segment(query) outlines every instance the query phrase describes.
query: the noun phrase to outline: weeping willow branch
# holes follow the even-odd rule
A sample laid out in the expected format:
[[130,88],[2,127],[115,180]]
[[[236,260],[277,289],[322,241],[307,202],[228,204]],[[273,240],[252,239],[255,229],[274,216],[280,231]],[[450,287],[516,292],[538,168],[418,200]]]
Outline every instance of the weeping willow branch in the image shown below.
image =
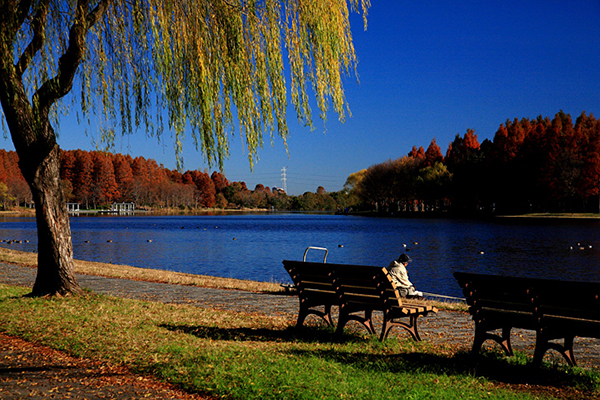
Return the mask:
[[16,73],[19,79],[20,79],[27,68],[34,55],[39,51],[40,51],[44,43],[45,26],[48,12],[48,1],[41,2],[31,24],[33,34],[33,38],[21,56],[16,67]]
[[[173,136],[178,161],[185,135],[189,135],[209,164],[222,166],[229,153],[229,139],[238,135],[244,141],[251,167],[267,134],[271,141],[277,136],[285,143],[289,133],[286,117],[289,97],[301,123],[313,127],[308,87],[312,88],[320,117],[325,121],[331,106],[342,122],[349,111],[343,88],[343,76],[355,73],[357,62],[352,42],[349,15],[352,11],[362,12],[365,26],[369,0],[81,0],[77,1],[43,0],[37,2],[22,0],[15,18],[20,27],[13,44],[20,57],[15,60],[15,68],[41,113],[69,112],[69,106],[51,106],[68,93],[77,98],[84,121],[92,114],[100,116],[108,130],[130,134],[142,128],[150,136],[162,137],[167,129]],[[114,142],[114,135],[106,135],[107,142]]]

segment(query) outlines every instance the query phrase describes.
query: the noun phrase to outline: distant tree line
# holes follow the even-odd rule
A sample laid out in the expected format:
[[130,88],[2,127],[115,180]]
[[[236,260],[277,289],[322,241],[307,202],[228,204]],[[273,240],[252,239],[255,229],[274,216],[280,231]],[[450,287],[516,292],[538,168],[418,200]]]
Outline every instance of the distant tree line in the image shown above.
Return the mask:
[[363,208],[387,212],[446,211],[471,214],[476,213],[582,212],[600,212],[600,120],[584,112],[573,122],[570,115],[561,111],[552,119],[541,116],[534,120],[528,118],[509,120],[501,124],[492,141],[486,139],[480,144],[474,131],[469,129],[464,136],[456,135],[444,157],[434,138],[427,149],[414,147],[407,156],[377,164],[349,176],[345,188]]
[[[248,189],[245,182],[229,182],[225,175],[216,171],[211,174],[205,171],[189,170],[183,173],[165,168],[154,160],[140,157],[96,151],[73,150],[61,152],[60,170],[61,183],[67,202],[79,203],[82,209],[97,209],[108,208],[113,202],[135,202],[137,206],[154,209],[173,208],[194,210],[218,208],[241,209],[239,208],[311,211],[316,210],[333,211],[341,207],[336,200],[337,193],[327,193],[323,187],[319,186],[315,193],[307,192],[299,196],[289,196],[280,189],[266,187],[260,183],[252,190]],[[0,205],[4,209],[32,203],[31,192],[18,167],[18,158],[15,151],[0,150]]]
[[31,192],[18,166],[18,157],[15,151],[10,151],[0,150],[0,206],[5,209],[18,205],[32,202]]
[[[434,138],[427,149],[414,147],[406,156],[374,165],[350,175],[340,192],[328,192],[320,185],[316,191],[292,197],[280,190],[259,184],[251,191],[244,182],[230,182],[223,173],[195,170],[182,172],[168,169],[151,159],[96,151],[73,150],[61,152],[61,182],[68,202],[80,203],[82,208],[106,208],[114,202],[135,202],[137,206],[156,209],[173,208],[196,210],[211,208],[228,209],[262,209],[310,211],[376,211],[389,213],[422,211],[473,214],[477,213],[600,212],[600,120],[583,112],[573,123],[571,116],[561,111],[552,119],[545,117],[508,120],[499,127],[492,140],[486,139],[480,144],[474,131],[470,129],[462,136],[457,134],[444,154]],[[18,167],[18,158],[15,152],[0,150],[0,206],[4,209],[31,203],[31,192]]]

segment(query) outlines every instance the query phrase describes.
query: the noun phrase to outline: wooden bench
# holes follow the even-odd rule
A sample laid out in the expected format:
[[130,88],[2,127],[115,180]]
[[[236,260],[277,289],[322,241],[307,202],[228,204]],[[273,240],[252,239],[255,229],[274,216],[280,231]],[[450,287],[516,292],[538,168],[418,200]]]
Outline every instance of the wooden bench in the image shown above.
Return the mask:
[[296,327],[301,328],[307,316],[312,314],[322,318],[329,326],[333,326],[333,321],[331,315],[331,308],[335,305],[339,305],[339,297],[334,286],[332,264],[307,262],[283,261],[284,266],[291,278],[298,293],[299,301],[300,305]]
[[[461,287],[469,305],[469,310],[475,323],[475,335],[472,350],[473,354],[478,354],[484,342],[489,339],[496,341],[509,356],[513,354],[510,339],[510,334],[512,327],[536,331],[536,342],[533,361],[534,365],[539,366],[546,352],[551,349],[558,351],[570,365],[576,365],[573,350],[573,344],[575,336],[596,338],[600,338],[600,283],[567,281],[475,274],[455,271],[454,276]],[[562,344],[553,341],[563,339]],[[497,330],[501,330],[500,335],[493,332]]]
[[[339,317],[336,332],[341,334],[346,324],[351,321],[356,321],[364,325],[370,333],[375,334],[372,316],[374,311],[383,311],[383,324],[380,339],[384,340],[394,326],[399,326],[407,330],[416,341],[420,340],[417,323],[417,318],[438,311],[435,307],[414,302],[410,303],[404,302],[385,268],[369,266],[294,261],[284,260],[283,264],[297,288],[300,304],[297,327],[301,327],[307,315],[314,314],[323,317],[329,325],[333,325],[331,318],[331,306],[339,306]],[[399,320],[408,318],[408,322]],[[320,307],[325,308],[321,312]]]

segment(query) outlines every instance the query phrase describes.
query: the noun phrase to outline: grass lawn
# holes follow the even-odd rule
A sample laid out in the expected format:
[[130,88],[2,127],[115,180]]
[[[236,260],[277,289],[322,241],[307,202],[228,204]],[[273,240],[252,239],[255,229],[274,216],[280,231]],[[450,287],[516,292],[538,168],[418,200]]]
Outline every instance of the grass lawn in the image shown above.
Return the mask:
[[[0,331],[50,346],[80,357],[104,360],[117,364],[123,364],[139,372],[151,374],[190,391],[236,399],[459,399],[518,399],[551,398],[555,394],[563,398],[572,398],[576,394],[585,398],[593,398],[594,392],[600,386],[598,374],[576,369],[545,368],[542,372],[533,371],[516,357],[512,361],[489,354],[480,366],[475,366],[466,354],[456,354],[436,348],[432,343],[393,338],[382,343],[373,337],[348,333],[341,342],[330,330],[311,326],[299,334],[292,328],[293,322],[283,317],[269,317],[201,308],[187,305],[174,305],[117,298],[92,293],[79,297],[42,299],[23,297],[30,289],[0,284]],[[540,381],[563,381],[563,390],[535,384]],[[527,385],[507,384],[507,378],[521,379],[526,375],[532,377]]]

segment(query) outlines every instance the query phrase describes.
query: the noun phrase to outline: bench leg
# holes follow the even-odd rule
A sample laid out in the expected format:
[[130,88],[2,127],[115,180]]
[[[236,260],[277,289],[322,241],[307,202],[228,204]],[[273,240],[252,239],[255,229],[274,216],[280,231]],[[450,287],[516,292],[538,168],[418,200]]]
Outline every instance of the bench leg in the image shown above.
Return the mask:
[[499,343],[500,345],[507,355],[512,356],[513,356],[513,352],[510,339],[511,329],[513,328],[509,327],[506,327],[502,328],[502,333],[501,340]]
[[349,316],[347,312],[345,311],[343,306],[340,307],[340,308],[337,327],[335,334],[340,335],[343,333],[343,329],[346,324],[349,320]]
[[384,341],[387,337],[391,329],[395,326],[399,326],[403,328],[409,332],[415,341],[422,341],[418,332],[417,320],[418,315],[411,315],[409,318],[409,323],[402,322],[398,321],[395,321],[391,318],[388,319],[384,314],[384,319],[382,331],[380,338],[381,341]]
[[536,335],[536,343],[534,352],[533,363],[534,366],[537,367],[541,366],[542,361],[545,354],[548,349],[549,349],[548,344],[548,340],[545,335],[538,331]]
[[542,333],[538,332],[536,336],[536,345],[535,347],[533,364],[537,367],[541,366],[542,361],[545,354],[548,350],[553,349],[559,352],[564,358],[570,366],[576,366],[577,364],[574,355],[573,348],[574,336],[572,335],[564,338],[564,343],[562,344],[550,342],[551,338]]
[[324,319],[328,326],[333,326],[334,324],[331,315],[331,310],[332,306],[330,305],[326,305],[324,309],[325,309],[325,311],[322,316],[323,320]]
[[500,335],[493,334],[488,332],[487,328],[481,324],[476,323],[474,340],[473,344],[472,353],[474,355],[478,355],[484,342],[489,339],[493,340],[499,344],[503,350],[508,356],[512,356],[513,354],[512,348],[510,340],[510,334],[512,327],[502,327],[502,334]]
[[336,330],[336,334],[342,334],[344,326],[350,321],[353,320],[361,323],[367,330],[371,334],[375,334],[374,326],[372,320],[372,310],[365,310],[365,316],[363,317],[356,315],[354,315],[344,309],[343,305],[340,309],[340,313]]
[[369,310],[365,311],[365,316],[364,321],[363,323],[369,332],[369,333],[374,334],[375,334],[375,331],[372,319],[372,310]]
[[332,305],[325,305],[323,311],[312,309],[308,306],[304,306],[301,303],[296,326],[297,329],[301,329],[305,320],[307,316],[312,314],[322,318],[329,327],[334,325],[331,315],[331,311]]
[[563,350],[561,353],[568,363],[572,366],[576,366],[577,364],[574,356],[573,347],[574,337],[575,336],[565,337],[564,342]]

